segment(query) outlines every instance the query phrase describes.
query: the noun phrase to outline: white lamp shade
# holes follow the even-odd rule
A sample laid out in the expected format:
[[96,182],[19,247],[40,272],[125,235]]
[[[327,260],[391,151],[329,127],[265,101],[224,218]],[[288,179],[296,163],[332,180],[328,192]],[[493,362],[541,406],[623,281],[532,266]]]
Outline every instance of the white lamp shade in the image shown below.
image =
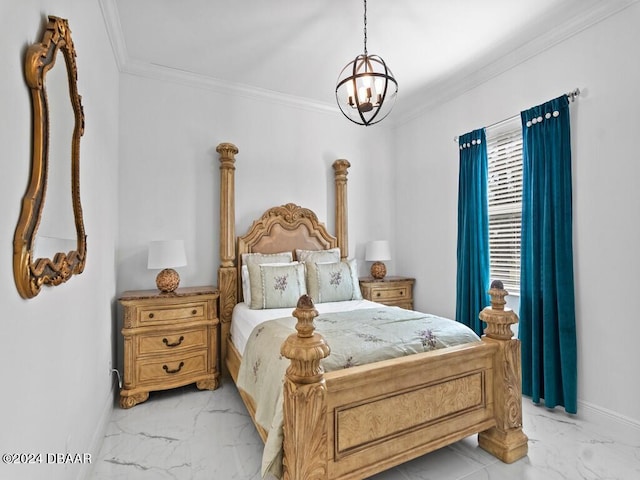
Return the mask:
[[368,261],[386,261],[391,260],[391,255],[389,242],[385,240],[369,241],[366,247],[365,260]]
[[184,266],[187,265],[185,249],[183,240],[164,240],[160,241],[152,241],[149,243],[148,258],[148,269],[160,269]]

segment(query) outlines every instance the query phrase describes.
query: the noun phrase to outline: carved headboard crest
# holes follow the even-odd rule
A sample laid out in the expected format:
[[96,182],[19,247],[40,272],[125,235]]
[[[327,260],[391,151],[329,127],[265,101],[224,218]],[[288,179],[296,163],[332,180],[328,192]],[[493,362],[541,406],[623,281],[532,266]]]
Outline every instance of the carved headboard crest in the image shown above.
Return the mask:
[[[240,278],[242,263],[242,254],[255,252],[264,253],[277,253],[285,251],[293,252],[297,249],[320,250],[336,247],[338,243],[337,238],[330,234],[323,223],[319,222],[315,213],[311,210],[292,203],[274,207],[267,210],[259,219],[254,222],[247,233],[237,239],[237,260],[238,278]],[[241,299],[240,282],[238,288],[238,299]]]
[[258,238],[258,237],[271,234],[275,225],[291,231],[298,229],[302,225],[306,225],[312,236],[317,237],[322,239],[322,244],[317,248],[331,248],[337,244],[336,238],[329,233],[324,225],[318,219],[316,214],[311,210],[292,203],[270,208],[257,220],[252,225],[247,234],[238,239],[245,245],[249,246],[249,251],[253,251],[252,246]]
[[287,204],[271,208],[265,212],[261,218],[261,220],[267,219],[270,217],[278,216],[283,218],[286,223],[294,224],[302,218],[307,218],[313,222],[318,223],[318,219],[314,212],[309,209],[301,207],[293,203],[287,203]]

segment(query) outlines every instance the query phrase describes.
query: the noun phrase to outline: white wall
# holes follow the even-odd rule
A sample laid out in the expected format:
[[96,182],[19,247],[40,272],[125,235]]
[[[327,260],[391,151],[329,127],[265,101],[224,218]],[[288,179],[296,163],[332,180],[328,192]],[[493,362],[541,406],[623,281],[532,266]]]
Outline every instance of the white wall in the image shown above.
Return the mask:
[[[2,394],[0,398],[0,452],[5,453],[91,453],[96,458],[102,439],[104,423],[113,405],[112,379],[109,373],[114,341],[114,301],[115,285],[114,252],[117,229],[117,129],[118,73],[97,1],[73,0],[23,0],[19,2],[0,2],[0,17],[5,19],[0,36],[1,75],[0,144],[3,148],[0,229],[0,301],[2,312],[0,320],[0,363],[2,370]],[[57,287],[43,289],[35,299],[24,300],[19,296],[14,283],[12,266],[13,238],[29,176],[31,153],[31,103],[23,72],[24,53],[27,45],[40,41],[47,14],[68,18],[77,53],[78,87],[82,98],[86,120],[85,134],[81,141],[81,194],[88,245],[87,261],[84,273]],[[4,465],[0,466],[1,478],[42,478],[59,479],[80,478],[88,471],[81,466],[61,465]]]
[[147,245],[150,240],[180,238],[185,240],[188,265],[178,269],[183,286],[216,284],[219,259],[219,161],[215,148],[221,142],[232,142],[240,149],[236,159],[236,232],[239,236],[269,207],[291,202],[313,209],[332,232],[334,227],[334,195],[332,162],[345,157],[352,164],[348,178],[349,225],[349,255],[364,260],[364,243],[377,237],[390,238],[392,223],[392,194],[395,159],[391,157],[391,143],[388,129],[380,126],[362,127],[350,124],[340,113],[292,107],[277,101],[221,94],[213,89],[198,87],[186,80],[182,82],[153,79],[125,73],[121,78],[120,165],[120,230],[117,266],[118,290],[155,288],[155,271],[146,270]]
[[637,347],[640,325],[636,318],[640,305],[638,272],[640,263],[637,247],[640,243],[640,226],[637,220],[640,209],[640,191],[637,187],[640,170],[637,139],[640,123],[635,92],[640,81],[640,65],[633,53],[640,43],[640,4],[634,5],[458,97],[426,112],[418,118],[397,128],[398,169],[396,175],[396,204],[405,214],[396,216],[397,248],[406,253],[398,260],[397,271],[417,276],[416,291],[416,308],[451,316],[455,314],[456,235],[458,151],[452,137],[512,116],[525,109],[556,97],[577,87],[583,91],[579,99],[571,105],[574,201],[574,261],[578,345],[579,413],[613,414],[623,421],[640,426],[640,384],[637,380],[640,351]]

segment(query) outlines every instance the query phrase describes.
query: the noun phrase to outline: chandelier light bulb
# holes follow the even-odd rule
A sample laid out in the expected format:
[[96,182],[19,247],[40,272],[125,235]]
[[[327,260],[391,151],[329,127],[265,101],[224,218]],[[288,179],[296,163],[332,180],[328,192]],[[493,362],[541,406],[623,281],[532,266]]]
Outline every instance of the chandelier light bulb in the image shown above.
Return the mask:
[[355,105],[354,101],[355,93],[355,81],[350,81],[345,85],[347,86],[348,94],[348,98],[347,102],[349,106],[353,107]]

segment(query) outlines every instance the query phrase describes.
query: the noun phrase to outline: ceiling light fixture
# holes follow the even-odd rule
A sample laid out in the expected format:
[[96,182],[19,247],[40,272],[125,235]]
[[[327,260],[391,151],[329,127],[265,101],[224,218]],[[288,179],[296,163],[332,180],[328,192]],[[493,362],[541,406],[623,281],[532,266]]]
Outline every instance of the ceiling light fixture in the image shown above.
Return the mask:
[[392,73],[382,58],[376,55],[369,55],[367,51],[367,2],[364,0],[364,54],[359,55],[344,67],[338,78],[336,89],[336,98],[339,108],[346,117],[355,123],[367,126],[380,122],[390,113],[396,100],[398,85]]

